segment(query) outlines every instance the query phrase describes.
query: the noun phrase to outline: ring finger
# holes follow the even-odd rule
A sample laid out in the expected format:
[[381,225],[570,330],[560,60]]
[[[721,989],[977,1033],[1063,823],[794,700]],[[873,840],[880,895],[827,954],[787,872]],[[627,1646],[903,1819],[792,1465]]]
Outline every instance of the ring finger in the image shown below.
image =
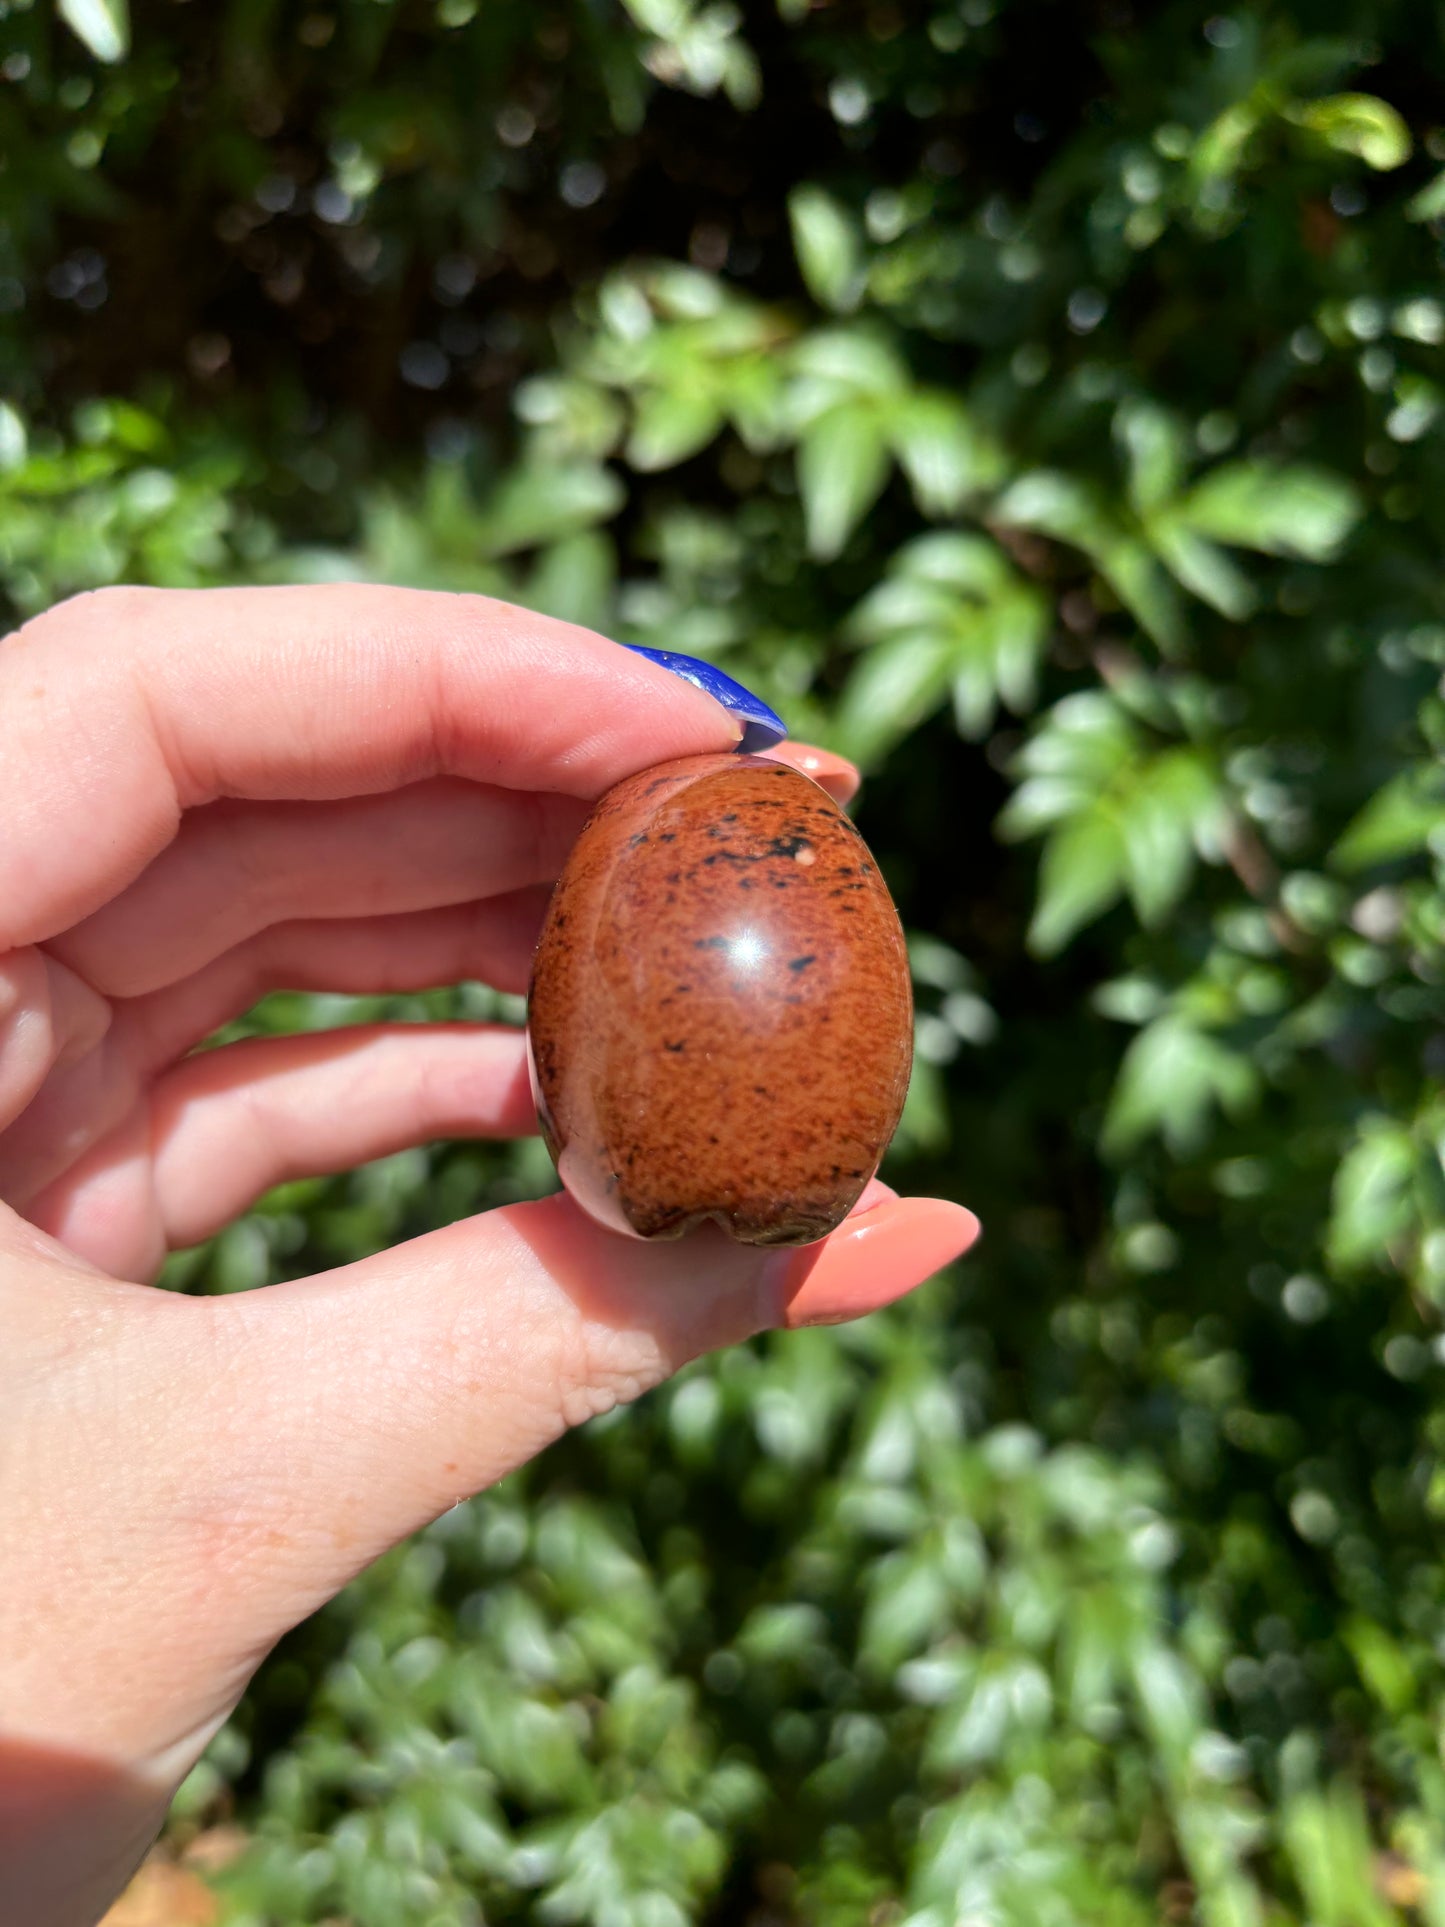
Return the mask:
[[21,1210],[140,1108],[152,1083],[194,1046],[276,989],[327,991],[360,995],[399,994],[477,979],[511,992],[522,989],[547,898],[546,888],[531,888],[467,905],[392,917],[290,922],[263,931],[182,982],[148,996],[116,1002],[111,1024],[94,1049],[51,1070],[21,1118],[0,1136],[0,1196]]

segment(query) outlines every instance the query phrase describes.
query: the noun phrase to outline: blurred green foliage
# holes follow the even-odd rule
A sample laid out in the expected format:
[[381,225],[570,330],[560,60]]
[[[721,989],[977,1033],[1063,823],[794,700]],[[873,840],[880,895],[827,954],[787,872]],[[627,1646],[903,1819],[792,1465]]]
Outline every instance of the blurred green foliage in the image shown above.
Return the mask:
[[[858,755],[873,773],[861,817],[914,935],[919,1065],[889,1176],[979,1207],[988,1237],[968,1266],[856,1329],[781,1337],[707,1363],[439,1522],[284,1644],[181,1797],[177,1834],[232,1813],[254,1845],[221,1879],[233,1923],[946,1926],[1445,1922],[1445,1474],[1445,954],[1445,440],[1445,93],[1437,15],[1418,0],[1321,0],[1247,8],[1009,0],[216,0],[0,0],[0,575],[13,619],[94,583],[366,578],[503,593],[632,638],[720,658],[812,736]],[[176,1287],[232,1291],[328,1264],[550,1181],[533,1146],[418,1149],[342,1181],[294,1185],[172,1272]],[[474,987],[405,1001],[274,998],[253,1028],[500,1007]]]

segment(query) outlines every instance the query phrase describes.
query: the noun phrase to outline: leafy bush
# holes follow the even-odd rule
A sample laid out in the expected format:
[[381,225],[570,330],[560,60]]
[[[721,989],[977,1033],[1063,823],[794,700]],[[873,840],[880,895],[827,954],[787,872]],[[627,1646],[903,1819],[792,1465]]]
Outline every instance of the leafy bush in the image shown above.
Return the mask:
[[[973,1202],[988,1236],[966,1268],[856,1329],[780,1337],[694,1368],[640,1408],[597,1422],[384,1562],[280,1650],[177,1804],[175,1839],[231,1813],[252,1844],[219,1879],[233,1922],[858,1923],[1445,1922],[1442,1308],[1445,1304],[1445,778],[1442,399],[1445,65],[1428,8],[1370,0],[1238,10],[955,0],[708,0],[168,5],[0,6],[0,577],[16,618],[88,583],[363,577],[503,593],[630,637],[720,658],[808,734],[859,756],[873,773],[861,816],[914,936],[919,1064],[889,1176]],[[171,1273],[176,1288],[232,1291],[327,1264],[550,1181],[536,1146],[413,1151],[342,1181],[292,1186]],[[500,1006],[474,986],[427,1000],[271,999],[253,1028]]]

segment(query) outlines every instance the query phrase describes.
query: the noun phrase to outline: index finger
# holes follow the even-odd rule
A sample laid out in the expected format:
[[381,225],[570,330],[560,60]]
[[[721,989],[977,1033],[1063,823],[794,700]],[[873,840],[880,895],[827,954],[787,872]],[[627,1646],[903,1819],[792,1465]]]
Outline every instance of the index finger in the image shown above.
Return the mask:
[[61,605],[0,644],[0,951],[49,938],[109,900],[172,840],[184,810],[219,798],[328,799],[376,793],[439,775],[590,798],[652,762],[732,748],[740,727],[719,703],[666,670],[590,631],[485,597],[360,585],[295,588],[99,591]]

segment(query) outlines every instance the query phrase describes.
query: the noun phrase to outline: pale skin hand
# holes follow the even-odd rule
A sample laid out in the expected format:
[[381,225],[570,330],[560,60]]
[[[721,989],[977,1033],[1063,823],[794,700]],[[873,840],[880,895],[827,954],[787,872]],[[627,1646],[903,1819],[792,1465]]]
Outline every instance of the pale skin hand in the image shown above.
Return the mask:
[[[548,888],[592,800],[627,773],[670,757],[732,748],[737,725],[703,693],[595,635],[481,598],[349,589],[104,593],[63,605],[0,645],[0,1918],[38,1927],[89,1927],[125,1882],[176,1788],[275,1641],[397,1540],[529,1458],[569,1426],[655,1385],[689,1358],[772,1326],[834,1320],[886,1303],[967,1247],[978,1227],[960,1207],[870,1190],[863,1214],[806,1254],[758,1254],[708,1232],[669,1246],[638,1245],[598,1231],[564,1198],[494,1211],[327,1275],[237,1297],[193,1300],[143,1289],[170,1250],[207,1238],[272,1185],[448,1135],[515,1135],[534,1128],[520,1035],[477,1025],[374,1027],[190,1053],[272,987],[396,992],[473,978],[521,990]],[[813,773],[846,794],[847,766],[814,757]]]

